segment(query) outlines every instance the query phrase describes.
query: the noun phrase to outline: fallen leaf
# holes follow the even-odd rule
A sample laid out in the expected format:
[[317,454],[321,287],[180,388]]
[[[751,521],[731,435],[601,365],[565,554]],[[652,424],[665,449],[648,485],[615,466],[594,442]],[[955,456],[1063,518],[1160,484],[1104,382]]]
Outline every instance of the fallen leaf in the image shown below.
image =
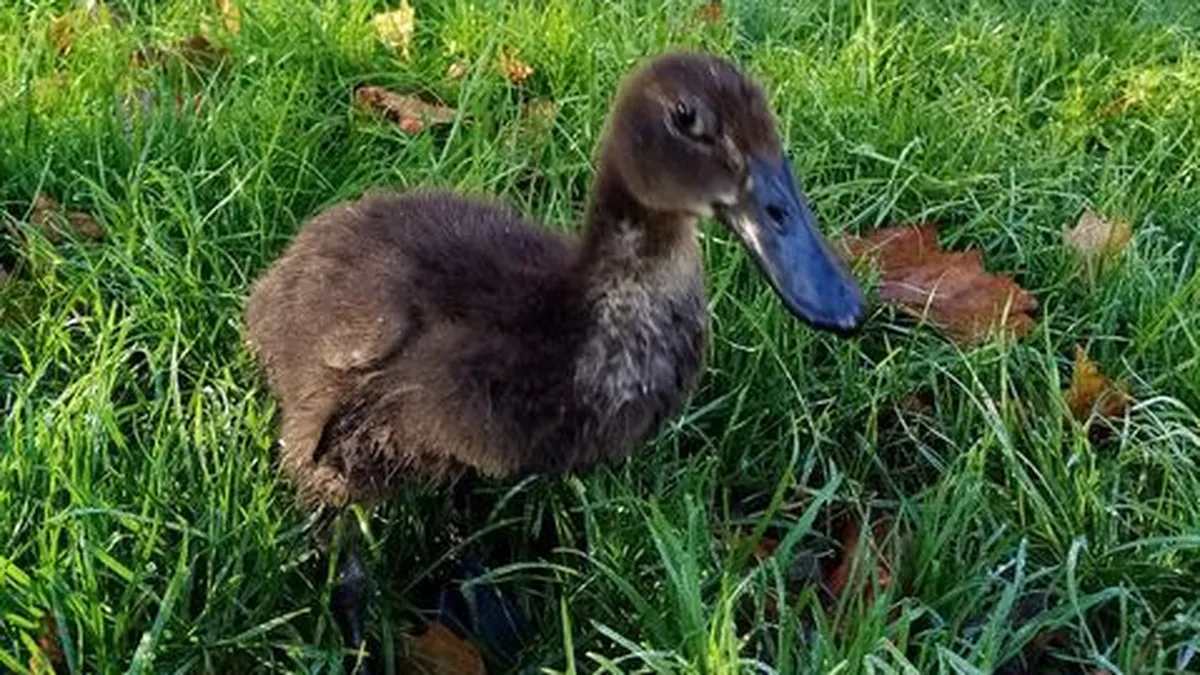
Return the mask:
[[37,644],[39,651],[31,656],[28,663],[30,673],[38,675],[45,673],[53,674],[66,671],[66,659],[59,640],[57,623],[52,613],[44,612],[42,616],[42,627],[37,638]]
[[989,274],[984,270],[981,253],[975,250],[959,252],[942,250],[938,242],[936,224],[882,228],[865,237],[844,239],[844,245],[851,257],[872,259],[880,266],[881,278],[879,292],[882,299],[896,305],[904,312],[933,324],[961,345],[968,346],[981,342],[996,328],[1002,326],[1018,337],[1027,334],[1035,324],[1030,314],[1038,307],[1037,299],[1007,276]]
[[1084,348],[1078,344],[1075,349],[1074,368],[1070,386],[1066,393],[1066,400],[1070,411],[1075,420],[1086,421],[1095,413],[1104,418],[1119,418],[1128,408],[1132,400],[1124,385],[1116,385],[1101,373],[1098,365],[1089,359]]
[[752,552],[755,558],[761,561],[766,559],[773,555],[778,548],[779,541],[771,537],[764,536],[759,539]]
[[228,49],[223,46],[215,44],[204,33],[197,33],[181,40],[176,46],[177,51],[186,62],[196,67],[212,67],[229,55]]
[[552,127],[559,110],[559,106],[555,101],[544,99],[536,99],[522,104],[522,117],[530,127],[540,131],[545,131]]
[[412,641],[408,654],[408,659],[416,672],[432,675],[481,675],[486,672],[482,658],[479,652],[471,643],[464,640],[442,624],[435,622],[430,624],[427,630]]
[[76,211],[71,211],[67,213],[67,217],[73,228],[87,239],[94,241],[98,241],[104,238],[105,232],[102,226],[90,215],[84,212]]
[[447,77],[452,80],[456,81],[462,79],[468,71],[468,65],[464,61],[456,60],[450,64],[447,70]]
[[701,20],[708,23],[719,23],[723,15],[723,9],[721,0],[711,0],[697,7],[696,12],[696,16]]
[[234,0],[215,0],[215,4],[221,15],[223,25],[228,32],[235,35],[240,33],[241,23],[241,13],[239,7]]
[[[841,598],[850,584],[852,571],[859,554],[858,549],[863,546],[862,526],[858,518],[850,517],[843,522],[841,534],[842,553],[838,565],[826,576],[826,583],[834,597]],[[863,559],[873,560],[875,565],[874,584],[868,583],[863,587],[864,600],[869,603],[872,599],[874,586],[877,585],[880,590],[884,590],[892,583],[892,566],[877,542],[883,539],[887,520],[876,521],[867,539],[866,546],[871,550]]]
[[92,241],[97,241],[103,238],[105,233],[103,227],[89,214],[79,211],[68,211],[58,202],[44,193],[39,193],[33,201],[31,213],[31,222],[38,226],[49,241],[56,244],[60,242],[65,234],[73,231]]
[[50,40],[55,46],[56,51],[60,57],[67,54],[71,51],[76,35],[88,25],[101,26],[111,25],[112,15],[107,5],[96,0],[89,0],[67,13],[52,18],[49,27]]
[[526,81],[534,72],[534,68],[519,58],[516,50],[503,49],[500,54],[500,66],[502,71],[507,79],[514,84],[520,85]]
[[427,126],[433,126],[452,122],[456,116],[456,111],[450,108],[425,102],[415,97],[396,93],[381,87],[368,85],[360,87],[355,91],[355,103],[361,108],[381,114],[399,126],[405,133],[414,134],[419,132]]
[[197,69],[211,69],[225,60],[229,54],[229,49],[213,42],[203,31],[182,39],[171,45],[152,44],[141,47],[130,58],[131,64],[137,67],[145,67],[156,64],[166,64],[172,56]]
[[934,413],[933,397],[927,392],[921,392],[907,395],[899,401],[898,405],[899,409],[912,415],[923,416],[932,416]]
[[1075,226],[1064,231],[1064,243],[1077,252],[1093,270],[1102,268],[1105,263],[1118,257],[1128,245],[1132,236],[1132,226],[1123,219],[1106,219],[1098,215],[1090,209],[1085,209]]
[[371,20],[379,37],[392,51],[397,52],[406,60],[410,57],[410,50],[415,21],[415,9],[409,5],[408,0],[402,0],[399,9],[375,15]]
[[49,30],[50,40],[55,46],[57,54],[61,56],[69,53],[73,45],[74,29],[70,15],[65,15],[52,18],[50,23]]
[[6,285],[10,279],[10,274],[1,262],[0,265],[0,288]]

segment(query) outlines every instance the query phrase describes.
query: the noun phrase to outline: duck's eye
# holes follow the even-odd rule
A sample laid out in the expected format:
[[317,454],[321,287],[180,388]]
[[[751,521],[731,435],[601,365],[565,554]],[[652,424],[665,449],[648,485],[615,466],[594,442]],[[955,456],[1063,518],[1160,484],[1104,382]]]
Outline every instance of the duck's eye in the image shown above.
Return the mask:
[[680,133],[694,140],[707,143],[711,142],[712,136],[695,108],[687,103],[682,101],[677,103],[673,115],[673,122]]

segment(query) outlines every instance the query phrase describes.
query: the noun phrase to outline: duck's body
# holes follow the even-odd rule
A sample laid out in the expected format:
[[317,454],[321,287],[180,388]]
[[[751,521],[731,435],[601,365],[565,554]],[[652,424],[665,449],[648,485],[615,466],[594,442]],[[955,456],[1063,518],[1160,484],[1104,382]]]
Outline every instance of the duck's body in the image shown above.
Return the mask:
[[[580,469],[621,455],[652,433],[688,397],[702,365],[708,318],[695,227],[699,218],[714,215],[737,234],[788,308],[817,327],[846,329],[858,323],[863,305],[856,285],[829,250],[787,164],[762,91],[729,63],[707,55],[673,54],[654,60],[626,81],[608,124],[582,234],[576,239],[536,226],[497,204],[440,193],[378,195],[332,208],[308,222],[286,253],[256,285],[246,311],[249,337],[282,408],[282,465],[307,502],[327,507],[382,498],[413,476],[438,476],[464,466],[501,476]],[[342,567],[333,600],[348,643],[361,644],[365,573],[353,551]]]
[[250,338],[264,361],[271,386],[281,400],[283,465],[308,500],[331,504],[382,498],[407,474],[436,475],[469,466],[494,475],[561,471],[616,457],[654,431],[659,422],[676,411],[690,391],[700,369],[708,326],[701,261],[689,222],[655,229],[658,238],[647,238],[632,212],[594,226],[583,241],[531,224],[497,203],[432,192],[373,196],[328,210],[309,223],[254,291],[247,312]]

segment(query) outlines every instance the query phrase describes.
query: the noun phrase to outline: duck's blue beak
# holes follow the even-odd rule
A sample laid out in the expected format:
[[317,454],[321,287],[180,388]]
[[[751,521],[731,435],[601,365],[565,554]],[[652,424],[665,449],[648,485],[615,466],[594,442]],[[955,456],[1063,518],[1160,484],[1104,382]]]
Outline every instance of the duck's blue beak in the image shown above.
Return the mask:
[[797,186],[788,161],[781,156],[776,158],[751,157],[749,165],[749,180],[737,203],[717,208],[717,216],[739,236],[790,311],[819,329],[847,332],[857,327],[862,318],[864,303],[859,287],[821,233],[806,198]]

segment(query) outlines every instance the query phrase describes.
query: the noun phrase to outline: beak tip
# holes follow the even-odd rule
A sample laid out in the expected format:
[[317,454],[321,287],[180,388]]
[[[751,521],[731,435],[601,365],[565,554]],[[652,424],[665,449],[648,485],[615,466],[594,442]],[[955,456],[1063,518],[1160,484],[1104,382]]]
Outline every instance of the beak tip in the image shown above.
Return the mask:
[[865,314],[865,304],[861,295],[857,292],[857,288],[851,287],[846,290],[850,291],[840,304],[839,311],[832,314],[822,327],[844,337],[855,335],[864,322]]

